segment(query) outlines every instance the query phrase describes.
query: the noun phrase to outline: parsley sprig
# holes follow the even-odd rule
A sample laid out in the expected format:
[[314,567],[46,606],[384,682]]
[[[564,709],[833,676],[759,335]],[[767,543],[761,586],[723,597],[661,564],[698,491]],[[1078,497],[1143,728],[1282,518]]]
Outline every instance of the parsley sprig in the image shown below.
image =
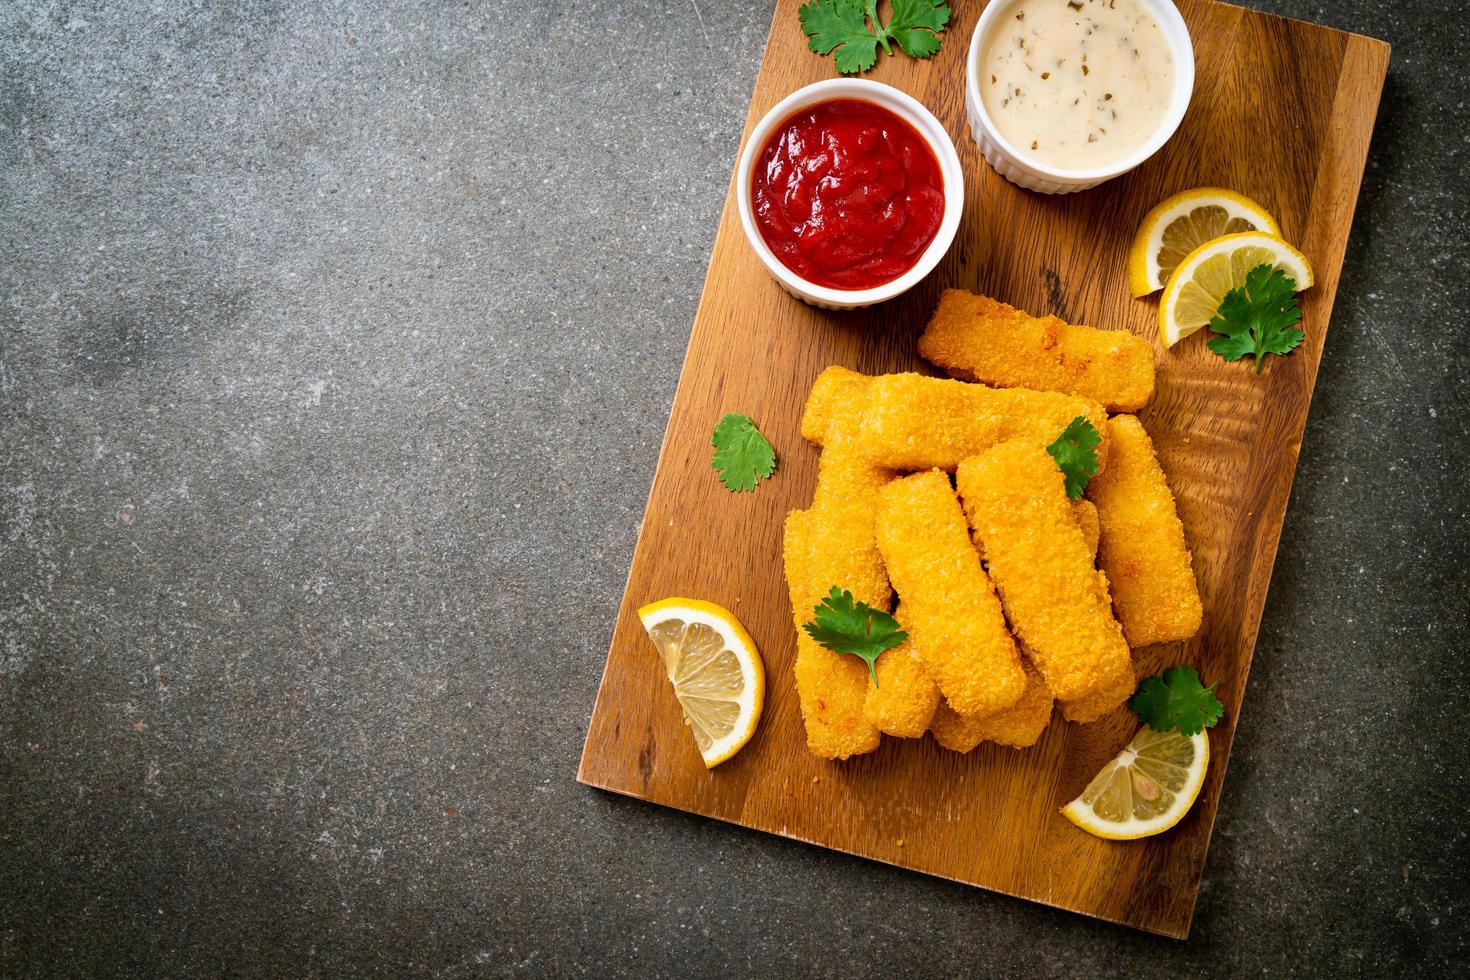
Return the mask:
[[1296,299],[1296,282],[1279,268],[1263,263],[1249,271],[1244,285],[1228,291],[1218,310],[1218,315],[1209,321],[1210,330],[1221,335],[1209,339],[1208,347],[1228,361],[1236,361],[1247,355],[1253,355],[1255,372],[1261,373],[1266,355],[1287,355],[1304,340],[1304,332],[1296,327],[1302,315]]
[[1066,491],[1070,500],[1077,500],[1081,498],[1090,479],[1098,470],[1098,460],[1095,448],[1101,441],[1100,435],[1084,416],[1077,416],[1046,449],[1064,474]]
[[752,491],[760,478],[769,478],[775,470],[776,454],[771,444],[759,431],[750,417],[737,413],[727,413],[720,421],[714,430],[711,442],[715,449],[712,462],[724,487],[733,492]]
[[1181,734],[1191,736],[1219,721],[1224,708],[1213,693],[1213,685],[1204,688],[1196,669],[1185,666],[1178,666],[1143,681],[1128,702],[1128,706],[1143,722],[1156,731],[1178,730]]
[[856,655],[867,662],[875,687],[877,683],[875,662],[883,652],[906,641],[908,636],[891,615],[854,599],[850,591],[834,586],[828,595],[814,609],[814,619],[804,624],[802,629],[820,645],[836,652]]
[[880,43],[886,55],[893,55],[890,41],[895,42],[904,53],[916,58],[929,58],[941,48],[941,34],[951,15],[947,0],[891,0],[889,21],[884,25],[879,19],[876,0],[811,0],[798,10],[803,31],[809,36],[808,48],[823,56],[837,48],[833,63],[841,74],[861,73],[873,67]]

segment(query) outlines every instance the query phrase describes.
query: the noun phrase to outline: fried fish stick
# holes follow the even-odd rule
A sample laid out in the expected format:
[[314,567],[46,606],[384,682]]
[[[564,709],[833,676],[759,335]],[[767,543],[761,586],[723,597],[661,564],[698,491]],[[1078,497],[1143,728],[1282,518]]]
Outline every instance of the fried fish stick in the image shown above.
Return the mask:
[[817,644],[800,626],[812,618],[814,609],[833,584],[829,572],[841,572],[822,556],[823,569],[814,568],[821,521],[810,511],[794,511],[786,516],[783,555],[797,637],[797,650],[794,673],[809,749],[817,757],[840,760],[876,749],[880,738],[878,730],[863,717],[863,706],[868,684],[866,667],[858,657],[836,653]]
[[[859,586],[876,596],[889,586],[874,537],[877,490],[896,475],[891,471],[871,465],[862,455],[854,437],[864,409],[868,377],[837,367],[825,370],[814,385],[803,420],[803,430],[825,444],[819,467],[813,510],[846,514],[844,538],[829,545],[867,553],[868,560],[852,571],[857,585],[845,585],[856,590]],[[914,739],[925,732],[939,697],[937,687],[917,658],[911,642],[884,653],[876,662],[877,686],[869,678],[863,716],[882,733]]]
[[878,491],[898,475],[894,471],[874,464],[864,456],[852,432],[852,428],[842,421],[829,428],[827,444],[820,455],[812,508],[821,511],[840,510],[852,517],[856,523],[850,530],[862,538],[862,546],[871,552],[874,566],[881,571],[881,563],[872,540],[872,527]]
[[1107,676],[1095,691],[1080,698],[1060,702],[1060,709],[1064,720],[1083,724],[1095,721],[1119,707],[1133,694],[1136,684],[1135,673],[1130,659]]
[[1088,500],[1083,499],[1072,502],[1073,515],[1082,533],[1088,550],[1095,558],[1098,548],[1100,533],[1100,523],[1096,507]]
[[947,749],[962,753],[971,751],[983,741],[992,741],[1016,748],[1024,748],[1035,744],[1050,721],[1054,700],[1052,692],[1039,672],[1024,656],[1022,662],[1026,678],[1025,688],[1019,701],[1011,707],[985,716],[965,716],[957,712],[946,702],[941,702],[933,714],[930,729],[941,746]]
[[822,758],[844,758],[877,748],[879,729],[862,716],[869,683],[866,668],[859,658],[826,650],[811,640],[800,627],[813,617],[813,610],[834,586],[851,591],[855,598],[883,611],[891,605],[892,591],[873,537],[878,490],[895,475],[865,460],[854,439],[862,416],[865,378],[845,372],[864,384],[834,384],[820,399],[824,409],[812,425],[820,430],[825,447],[820,458],[813,505],[805,514],[788,517],[786,562],[795,622],[798,632],[797,687],[811,751]]
[[1176,505],[1147,433],[1136,417],[1121,414],[1107,421],[1116,464],[1090,482],[1087,494],[1097,507],[1101,528],[1099,563],[1111,585],[1113,604],[1129,643],[1135,647],[1190,638],[1198,631],[1202,621],[1202,605]]
[[[877,684],[870,679],[863,711],[866,719],[885,734],[906,738],[918,738],[928,729],[940,699],[939,691],[911,640],[884,652],[875,663]],[[902,627],[906,623],[901,601],[893,615]]]
[[[1107,412],[1097,403],[1073,395],[1017,389],[997,389],[965,382],[906,373],[873,377],[867,387],[866,410],[860,438],[865,455],[878,464],[895,470],[954,469],[961,460],[1012,438],[1028,438],[1048,445],[1078,415],[1086,417],[1100,434],[1104,432]],[[1106,438],[1098,448],[1100,466],[1106,467]]]
[[[890,608],[892,592],[873,533],[880,489],[897,476],[893,471],[872,463],[862,451],[859,436],[866,400],[866,377],[852,374],[861,384],[843,383],[824,399],[826,406],[823,427],[824,448],[819,460],[812,510],[817,529],[815,570],[836,575],[822,591],[823,596],[833,584],[851,590],[856,598],[884,611]],[[834,563],[834,568],[823,567],[826,562]]]
[[[1073,419],[1082,414],[1102,434],[1107,412],[1096,402],[1057,393],[1019,389],[1004,390],[914,374],[866,376],[836,365],[825,369],[812,385],[801,421],[802,436],[817,446],[823,445],[829,423],[854,410],[862,418],[877,393],[879,417],[870,422],[864,418],[859,437],[864,454],[875,462],[895,470],[938,468],[953,470],[958,460],[1009,438],[1030,435],[1049,443]],[[1100,464],[1106,461],[1105,437],[1098,451]]]
[[825,369],[814,382],[807,399],[800,425],[802,437],[818,447],[824,444],[827,430],[834,417],[842,417],[854,412],[860,413],[865,407],[865,399],[870,378],[841,366],[833,365]]
[[951,288],[942,294],[938,308],[918,342],[919,354],[956,377],[1005,388],[1018,387],[1080,395],[1100,403],[1112,411],[1134,412],[1147,404],[1155,390],[1154,352],[1151,343],[1127,332],[1069,324],[1054,316],[1036,317],[994,299]]
[[1010,707],[1022,696],[1026,678],[998,601],[968,533],[965,518],[945,473],[930,471],[892,481],[880,491],[876,529],[878,546],[895,589],[902,595],[906,627],[923,662],[950,705],[964,714],[981,715]]
[[[955,751],[968,752],[983,741],[993,741],[1019,748],[1034,745],[1049,722],[1054,699],[1050,689],[1031,663],[1031,654],[1021,646],[1022,660],[1028,679],[1026,691],[1016,706],[990,716],[968,717],[959,714],[945,704],[936,710],[931,729],[942,746]],[[1082,699],[1059,704],[1064,717],[1071,721],[1090,722],[1113,710],[1133,693],[1134,676],[1131,664],[1127,664],[1094,693]],[[1073,515],[1081,530],[1089,553],[1095,554],[1098,540],[1098,521],[1095,507],[1084,499],[1072,503]],[[1098,572],[1099,586],[1106,596],[1106,579]]]
[[1129,664],[1129,649],[1105,596],[1099,594],[1096,570],[1065,491],[1063,474],[1043,447],[1033,441],[1014,439],[961,462],[957,474],[959,492],[984,558],[1018,640],[1028,648],[1039,671],[1059,700],[1076,700],[1092,693]]
[[[1112,674],[1092,693],[1082,698],[1061,702],[1059,706],[1065,720],[1078,723],[1089,723],[1109,713],[1126,701],[1135,689],[1135,676],[1131,661],[1124,664]],[[1096,508],[1085,499],[1072,502],[1073,515],[1082,533],[1089,552],[1095,557],[1099,545],[1100,526]],[[1103,601],[1111,604],[1108,582],[1104,572],[1096,571],[1097,590]]]

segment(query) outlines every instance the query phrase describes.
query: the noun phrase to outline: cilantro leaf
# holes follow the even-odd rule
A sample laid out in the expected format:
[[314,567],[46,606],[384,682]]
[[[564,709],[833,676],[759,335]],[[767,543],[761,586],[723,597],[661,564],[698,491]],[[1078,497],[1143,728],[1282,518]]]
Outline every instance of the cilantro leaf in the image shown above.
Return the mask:
[[1294,326],[1301,320],[1301,311],[1296,300],[1296,282],[1282,270],[1264,263],[1248,271],[1245,284],[1229,291],[1218,309],[1218,315],[1209,321],[1210,330],[1221,335],[1210,339],[1207,346],[1228,361],[1236,361],[1249,354],[1255,358],[1255,372],[1260,374],[1266,354],[1286,355],[1296,348],[1304,338],[1304,332]]
[[888,35],[894,39],[905,53],[916,58],[927,58],[938,52],[942,41],[939,37],[952,14],[946,2],[932,0],[890,0],[891,16],[886,28]]
[[1146,678],[1127,703],[1129,708],[1152,729],[1159,731],[1176,729],[1183,735],[1193,735],[1219,721],[1224,708],[1213,693],[1213,686],[1203,687],[1197,671],[1192,667],[1178,666],[1167,670],[1163,675]]
[[1098,460],[1095,448],[1101,441],[1100,435],[1084,416],[1077,416],[1066,427],[1056,440],[1046,447],[1047,452],[1051,455],[1064,475],[1067,496],[1073,501],[1081,498],[1091,477],[1098,472]]
[[829,594],[814,609],[814,619],[802,627],[819,645],[836,652],[856,655],[867,663],[876,687],[877,681],[874,663],[883,652],[906,641],[908,636],[891,615],[854,599],[850,591],[833,586]]
[[737,413],[729,413],[722,418],[714,430],[711,443],[716,448],[711,462],[727,490],[738,492],[752,491],[760,478],[769,478],[775,470],[776,454],[770,443],[759,431],[750,417]]
[[[840,73],[847,74],[867,71],[876,62],[876,49],[879,39],[868,27],[867,21],[869,13],[862,0],[812,0],[800,8],[798,12],[803,31],[809,37],[808,48],[819,55],[825,55],[839,47],[833,62]],[[876,25],[876,2],[872,2],[873,18]]]
[[885,25],[879,19],[876,0],[810,0],[797,11],[811,51],[823,55],[836,51],[834,65],[840,73],[849,74],[867,71],[876,63],[878,45],[888,54],[893,53],[890,41],[896,42],[901,50],[914,58],[927,58],[939,51],[942,32],[950,17],[947,0],[891,0],[889,22]]

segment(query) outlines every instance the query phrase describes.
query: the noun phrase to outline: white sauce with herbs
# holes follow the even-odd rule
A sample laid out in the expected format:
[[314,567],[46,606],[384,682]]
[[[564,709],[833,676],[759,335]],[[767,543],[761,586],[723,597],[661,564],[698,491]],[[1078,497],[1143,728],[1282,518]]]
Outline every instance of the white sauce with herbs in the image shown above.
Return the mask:
[[1003,13],[980,57],[980,86],[985,106],[996,127],[1022,154],[1050,167],[1076,170],[1100,168],[1121,161],[1141,147],[1160,126],[1171,99],[1174,77],[1170,48],[1157,19],[1137,0],[1016,0]]

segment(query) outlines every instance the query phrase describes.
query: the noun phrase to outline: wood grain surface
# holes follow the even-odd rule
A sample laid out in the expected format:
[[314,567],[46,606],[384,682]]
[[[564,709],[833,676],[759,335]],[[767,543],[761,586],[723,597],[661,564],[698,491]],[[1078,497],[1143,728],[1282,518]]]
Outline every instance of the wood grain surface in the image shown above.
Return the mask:
[[[730,189],[578,772],[582,783],[1176,937],[1187,935],[1259,624],[1389,55],[1385,43],[1206,0],[1181,0],[1198,57],[1195,98],[1180,130],[1159,154],[1134,172],[1082,194],[1052,198],[1017,189],[989,168],[970,139],[964,111],[964,52],[983,5],[959,2],[940,54],[927,62],[884,56],[870,75],[922,100],[949,129],[966,170],[966,212],[953,248],[934,273],[904,297],[865,312],[833,313],[806,306],[777,288],[745,242]],[[915,340],[945,286],[983,292],[1037,314],[1128,330],[1156,342],[1157,302],[1130,299],[1124,262],[1132,234],[1148,208],[1175,191],[1207,183],[1233,188],[1265,204],[1317,269],[1317,287],[1301,295],[1306,342],[1256,377],[1249,362],[1227,363],[1207,350],[1202,335],[1158,355],[1159,391],[1141,417],[1154,440],[1185,525],[1205,608],[1204,627],[1194,640],[1139,651],[1141,676],[1184,662],[1216,682],[1226,715],[1211,732],[1212,764],[1200,799],[1175,830],[1143,842],[1108,843],[1081,832],[1057,814],[1137,727],[1126,709],[1085,727],[1054,720],[1039,743],[1026,751],[985,744],[967,756],[944,751],[931,739],[885,739],[877,752],[840,764],[807,753],[791,669],[796,644],[780,562],[783,516],[812,500],[817,453],[799,438],[798,418],[811,381],[830,363],[866,372],[934,371],[915,353]],[[669,594],[705,598],[733,609],[760,645],[770,678],[764,718],[754,739],[734,760],[706,772],[635,610]],[[807,52],[793,0],[782,0],[776,12],[745,128],[801,85],[835,76],[831,61]],[[710,466],[711,428],[729,410],[751,414],[780,453],[779,472],[752,494],[724,491]]]

